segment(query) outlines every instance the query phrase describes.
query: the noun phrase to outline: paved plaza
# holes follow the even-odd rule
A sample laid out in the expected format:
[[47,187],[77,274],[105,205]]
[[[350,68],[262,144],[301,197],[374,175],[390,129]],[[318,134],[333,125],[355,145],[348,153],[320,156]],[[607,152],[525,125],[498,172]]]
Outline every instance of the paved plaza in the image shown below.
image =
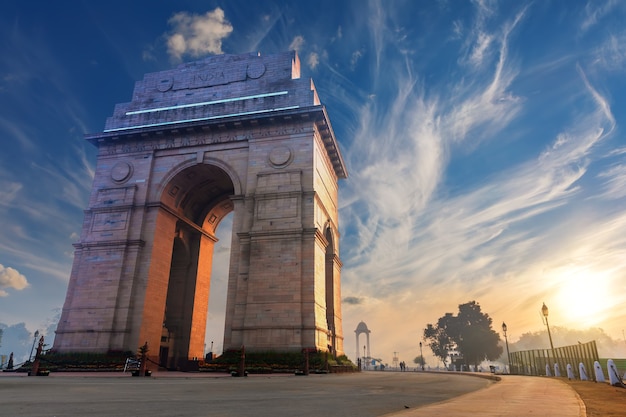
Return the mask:
[[560,381],[545,378],[505,376],[500,382],[478,377],[452,373],[370,372],[356,374],[299,376],[289,375],[252,375],[246,378],[170,372],[159,372],[150,377],[132,377],[127,374],[80,374],[54,373],[47,377],[28,377],[23,374],[0,374],[0,415],[8,417],[147,416],[233,416],[278,416],[401,416],[528,415],[584,416],[584,407],[573,390]]

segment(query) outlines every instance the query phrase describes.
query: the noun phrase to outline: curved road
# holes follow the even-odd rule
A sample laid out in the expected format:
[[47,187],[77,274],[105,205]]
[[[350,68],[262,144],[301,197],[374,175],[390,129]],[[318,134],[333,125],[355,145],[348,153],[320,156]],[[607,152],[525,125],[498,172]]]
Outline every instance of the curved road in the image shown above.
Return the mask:
[[346,416],[375,417],[446,400],[494,384],[492,380],[450,373],[380,372],[366,372],[358,374],[294,376],[290,375],[252,375],[246,378],[221,377],[167,372],[155,374],[150,379],[117,374],[96,375],[82,374],[52,374],[48,377],[29,377],[13,374],[0,374],[0,416],[39,417],[129,416],[144,417],[207,416],[232,417],[252,416],[293,417]]

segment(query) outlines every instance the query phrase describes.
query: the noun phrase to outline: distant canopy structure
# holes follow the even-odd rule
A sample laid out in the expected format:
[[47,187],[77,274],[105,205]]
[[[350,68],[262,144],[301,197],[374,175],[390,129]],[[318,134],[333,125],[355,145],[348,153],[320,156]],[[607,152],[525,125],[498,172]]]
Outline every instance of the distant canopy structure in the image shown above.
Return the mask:
[[357,326],[355,331],[356,335],[356,358],[360,358],[360,344],[359,340],[362,333],[366,333],[366,347],[367,357],[371,357],[370,348],[370,343],[369,334],[372,332],[368,328],[365,322],[361,321]]

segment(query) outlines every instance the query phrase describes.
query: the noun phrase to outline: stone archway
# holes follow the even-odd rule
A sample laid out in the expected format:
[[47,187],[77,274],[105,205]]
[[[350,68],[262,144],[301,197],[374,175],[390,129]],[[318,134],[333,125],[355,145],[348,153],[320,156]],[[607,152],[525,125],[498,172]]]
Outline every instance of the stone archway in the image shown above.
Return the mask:
[[355,330],[356,336],[356,359],[360,358],[360,347],[359,340],[361,334],[365,333],[366,337],[366,347],[366,351],[363,352],[363,358],[365,359],[371,357],[370,348],[370,340],[369,336],[371,332],[368,328],[365,322],[361,321],[357,326]]
[[167,71],[147,75],[135,85],[132,102],[117,105],[103,132],[86,136],[98,149],[98,159],[92,192],[76,251],[71,277],[54,347],[58,352],[81,351],[135,350],[147,340],[151,360],[172,368],[188,360],[202,357],[215,229],[223,217],[234,213],[225,320],[224,349],[296,350],[315,348],[343,355],[343,334],[341,324],[337,180],[347,175],[329,120],[310,79],[301,79],[298,56],[292,52],[264,57],[255,54],[215,56]]
[[[204,354],[205,326],[209,299],[213,249],[216,240],[215,231],[222,219],[234,209],[229,197],[235,193],[233,183],[226,172],[215,166],[207,164],[198,164],[179,171],[164,187],[160,201],[165,210],[159,215],[176,217],[175,228],[167,233],[162,232],[154,238],[164,240],[165,249],[170,239],[169,233],[174,235],[166,295],[165,306],[161,297],[147,298],[145,310],[161,310],[165,308],[162,322],[161,335],[159,351],[159,363],[166,368],[185,368],[188,358],[202,358]],[[164,291],[153,284],[155,292],[162,295]],[[161,245],[157,241],[154,250],[159,252]],[[167,254],[154,253],[152,257],[167,256]]]

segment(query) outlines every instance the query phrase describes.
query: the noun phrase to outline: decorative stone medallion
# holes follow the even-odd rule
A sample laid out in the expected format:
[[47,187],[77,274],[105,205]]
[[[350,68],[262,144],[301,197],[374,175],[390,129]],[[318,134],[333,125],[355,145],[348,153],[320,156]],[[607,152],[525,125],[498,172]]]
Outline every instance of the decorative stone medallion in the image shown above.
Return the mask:
[[257,79],[261,77],[265,72],[266,68],[263,62],[257,61],[258,62],[253,62],[247,65],[247,76],[252,79]]
[[127,181],[131,176],[133,171],[133,167],[130,163],[121,161],[115,164],[112,169],[110,175],[112,180],[117,183],[123,183]]
[[269,154],[269,161],[272,166],[276,168],[281,168],[287,166],[291,161],[293,157],[292,151],[288,146],[281,145],[272,149]]

